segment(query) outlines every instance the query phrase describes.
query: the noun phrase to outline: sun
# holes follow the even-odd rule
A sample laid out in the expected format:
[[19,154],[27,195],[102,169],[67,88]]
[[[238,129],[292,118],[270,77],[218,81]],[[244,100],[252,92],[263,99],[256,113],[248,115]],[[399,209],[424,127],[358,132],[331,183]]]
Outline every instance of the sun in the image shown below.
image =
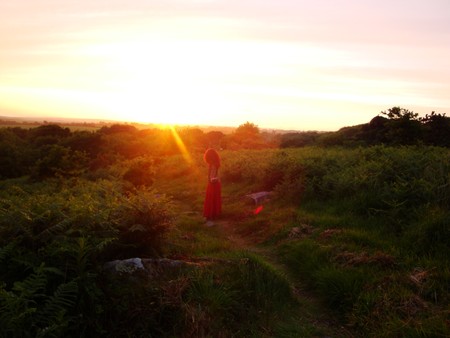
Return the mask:
[[227,103],[226,90],[211,76],[217,65],[217,60],[210,60],[201,55],[204,46],[192,51],[192,46],[179,43],[160,43],[144,44],[140,42],[126,42],[104,45],[95,45],[84,51],[92,56],[101,57],[102,61],[99,65],[97,81],[103,81],[105,87],[110,94],[103,104],[105,109],[111,111],[117,116],[121,116],[127,120],[138,122],[166,124],[203,124],[212,122],[211,116],[218,116],[226,114],[230,107]]
[[[223,124],[234,125],[242,120],[242,114],[261,100],[258,96],[261,92],[267,97],[268,87],[287,71],[272,60],[274,59],[283,63],[291,60],[278,59],[284,55],[290,55],[291,50],[287,48],[286,53],[278,53],[280,46],[255,42],[227,40],[207,40],[171,39],[140,36],[124,40],[85,46],[81,53],[98,61],[93,78],[109,92],[109,99],[104,102],[105,108],[124,119],[139,122],[168,124],[211,125]],[[288,47],[282,45],[283,50]]]

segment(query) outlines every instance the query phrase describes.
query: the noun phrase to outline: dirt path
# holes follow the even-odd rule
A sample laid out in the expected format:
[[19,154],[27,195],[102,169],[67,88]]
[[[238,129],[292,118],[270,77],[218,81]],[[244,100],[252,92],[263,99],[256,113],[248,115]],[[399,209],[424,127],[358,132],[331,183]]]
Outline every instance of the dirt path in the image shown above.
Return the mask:
[[239,235],[235,228],[240,225],[226,219],[223,219],[214,223],[224,238],[231,242],[236,249],[249,251],[263,258],[269,264],[284,275],[290,286],[293,296],[302,307],[299,315],[307,320],[312,325],[327,333],[326,335],[318,336],[323,338],[340,337],[352,338],[354,335],[339,323],[339,322],[324,306],[308,289],[297,280],[291,276],[286,266],[268,249],[263,248],[254,244],[252,240]]

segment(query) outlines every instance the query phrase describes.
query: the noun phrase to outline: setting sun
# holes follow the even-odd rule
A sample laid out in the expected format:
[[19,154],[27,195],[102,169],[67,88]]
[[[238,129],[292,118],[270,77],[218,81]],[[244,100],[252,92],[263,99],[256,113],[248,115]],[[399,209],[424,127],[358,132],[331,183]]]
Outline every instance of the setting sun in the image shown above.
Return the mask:
[[[445,114],[450,108],[449,60],[449,6],[440,1],[418,2],[414,5],[398,7],[386,1],[372,5],[356,1],[328,4],[325,12],[320,4],[286,1],[261,4],[253,2],[247,5],[219,1],[193,2],[174,0],[169,3],[136,1],[132,5],[122,0],[108,7],[95,0],[86,8],[71,0],[59,6],[45,0],[32,4],[23,0],[0,5],[0,43],[2,50],[0,57],[0,115],[88,118],[156,123],[236,126],[248,120],[267,128],[332,130],[344,126],[366,122],[382,110],[399,104],[424,114],[434,110]],[[389,17],[382,8],[389,9]]]

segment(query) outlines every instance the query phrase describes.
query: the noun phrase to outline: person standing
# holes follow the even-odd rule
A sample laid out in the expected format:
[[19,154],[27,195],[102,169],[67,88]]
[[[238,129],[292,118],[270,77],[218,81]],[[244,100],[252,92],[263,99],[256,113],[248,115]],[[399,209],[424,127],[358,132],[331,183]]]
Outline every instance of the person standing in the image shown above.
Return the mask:
[[210,148],[205,151],[204,156],[204,160],[208,165],[208,180],[206,189],[206,193],[204,203],[203,215],[206,219],[208,227],[214,225],[213,220],[217,218],[221,213],[222,206],[221,189],[221,182],[218,174],[221,162],[220,157],[216,150]]

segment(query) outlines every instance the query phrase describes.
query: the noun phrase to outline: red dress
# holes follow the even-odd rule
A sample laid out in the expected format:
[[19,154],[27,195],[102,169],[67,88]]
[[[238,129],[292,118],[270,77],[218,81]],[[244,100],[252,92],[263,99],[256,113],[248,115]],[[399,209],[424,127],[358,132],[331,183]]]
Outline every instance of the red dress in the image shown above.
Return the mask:
[[203,216],[208,219],[215,219],[220,215],[222,202],[221,197],[221,183],[217,175],[218,169],[210,165],[208,179],[208,183],[206,189],[206,194],[204,203],[204,207]]

